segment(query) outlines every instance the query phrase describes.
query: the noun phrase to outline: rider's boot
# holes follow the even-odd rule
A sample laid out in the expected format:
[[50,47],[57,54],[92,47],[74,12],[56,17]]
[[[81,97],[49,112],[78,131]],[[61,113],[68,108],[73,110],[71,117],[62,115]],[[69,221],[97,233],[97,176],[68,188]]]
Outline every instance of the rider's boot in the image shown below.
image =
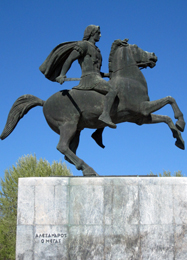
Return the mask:
[[104,104],[104,108],[102,113],[98,119],[101,121],[102,121],[110,127],[112,128],[116,128],[117,127],[116,124],[113,123],[110,116],[110,111],[114,101],[115,97],[116,97],[116,93],[114,91],[110,91],[110,93],[109,91],[105,97]]

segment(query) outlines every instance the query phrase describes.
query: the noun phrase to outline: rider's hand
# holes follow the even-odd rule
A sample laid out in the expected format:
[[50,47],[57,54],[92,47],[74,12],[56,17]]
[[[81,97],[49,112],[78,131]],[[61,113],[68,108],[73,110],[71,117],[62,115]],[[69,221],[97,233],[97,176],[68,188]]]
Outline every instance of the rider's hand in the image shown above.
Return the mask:
[[57,82],[61,84],[63,84],[66,78],[66,76],[63,76],[61,75],[56,78],[56,82]]

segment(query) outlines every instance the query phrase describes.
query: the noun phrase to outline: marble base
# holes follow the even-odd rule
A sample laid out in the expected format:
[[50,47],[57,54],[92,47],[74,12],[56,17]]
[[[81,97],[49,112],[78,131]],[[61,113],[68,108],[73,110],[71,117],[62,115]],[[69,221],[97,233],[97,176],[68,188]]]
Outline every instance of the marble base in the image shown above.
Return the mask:
[[138,177],[97,177],[93,178],[77,177],[48,177],[44,178],[19,178],[17,229],[16,260],[23,260],[140,260],[183,260],[187,259],[187,178],[179,177],[164,177],[160,178]]

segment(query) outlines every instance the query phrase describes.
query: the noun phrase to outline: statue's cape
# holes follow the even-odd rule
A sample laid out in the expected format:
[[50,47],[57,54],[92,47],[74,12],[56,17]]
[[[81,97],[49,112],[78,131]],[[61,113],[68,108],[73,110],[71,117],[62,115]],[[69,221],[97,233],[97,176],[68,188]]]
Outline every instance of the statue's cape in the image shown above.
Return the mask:
[[39,68],[41,72],[45,75],[46,78],[52,81],[56,81],[56,77],[58,77],[59,76],[63,65],[66,60],[74,48],[77,43],[77,41],[72,41],[74,42],[65,42],[58,45],[54,48],[46,59]]

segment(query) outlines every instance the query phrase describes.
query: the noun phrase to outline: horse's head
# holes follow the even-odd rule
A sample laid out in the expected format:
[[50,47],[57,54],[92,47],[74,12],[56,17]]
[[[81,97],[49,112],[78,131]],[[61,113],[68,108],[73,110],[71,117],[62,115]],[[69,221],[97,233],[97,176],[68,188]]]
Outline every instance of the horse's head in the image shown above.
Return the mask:
[[145,68],[148,67],[152,68],[156,65],[157,59],[156,55],[153,53],[148,52],[141,49],[136,45],[132,45],[128,44],[128,39],[124,39],[126,40],[115,40],[113,44],[112,45],[109,60],[109,69],[110,77],[116,73],[123,75],[127,74],[129,75],[127,71],[131,71],[135,69],[135,67],[137,72],[137,67],[141,68]]
[[156,65],[157,59],[157,55],[156,57],[155,53],[151,53],[146,51],[144,51],[136,45],[135,44],[133,45],[129,45],[129,47],[131,50],[134,60],[135,60],[138,67],[143,68],[149,67],[152,68]]

